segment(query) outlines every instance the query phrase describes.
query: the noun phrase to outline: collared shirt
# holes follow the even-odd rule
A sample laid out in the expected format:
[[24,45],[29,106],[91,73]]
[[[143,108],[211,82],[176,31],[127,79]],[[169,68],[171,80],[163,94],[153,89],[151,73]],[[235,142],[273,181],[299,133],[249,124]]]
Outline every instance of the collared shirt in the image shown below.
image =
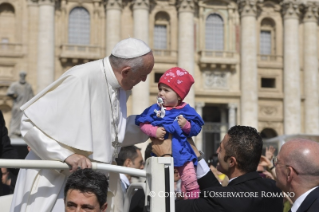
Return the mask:
[[[199,179],[203,177],[210,171],[211,171],[205,160],[202,160],[198,161],[198,164],[196,170],[197,179]],[[229,183],[233,180],[237,178],[238,177],[235,177],[231,179],[230,178]]]
[[231,179],[228,181],[228,184],[232,181],[238,177],[235,177]]
[[130,185],[130,184],[129,180],[125,174],[120,173],[120,178],[123,185],[125,189],[126,191]]
[[291,212],[296,212],[299,208],[302,203],[309,194],[311,192],[319,186],[317,186],[313,188],[304,193],[296,199],[296,200],[293,204],[292,209],[291,207]]

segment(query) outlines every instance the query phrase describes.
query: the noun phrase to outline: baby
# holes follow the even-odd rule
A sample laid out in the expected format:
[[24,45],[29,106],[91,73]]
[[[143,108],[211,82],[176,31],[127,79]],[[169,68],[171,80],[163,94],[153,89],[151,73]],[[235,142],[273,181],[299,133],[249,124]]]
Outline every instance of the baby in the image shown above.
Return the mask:
[[189,104],[182,102],[188,93],[194,81],[193,77],[185,70],[177,66],[166,71],[161,77],[158,84],[158,102],[145,110],[142,114],[136,117],[136,124],[140,127],[143,132],[151,137],[157,138],[161,140],[167,139],[169,134],[172,134],[172,155],[174,158],[174,165],[179,172],[181,179],[181,186],[186,198],[184,199],[194,199],[199,197],[199,186],[197,182],[196,174],[194,166],[197,166],[197,158],[192,148],[186,139],[189,137],[196,136],[200,131],[204,123],[201,117]]

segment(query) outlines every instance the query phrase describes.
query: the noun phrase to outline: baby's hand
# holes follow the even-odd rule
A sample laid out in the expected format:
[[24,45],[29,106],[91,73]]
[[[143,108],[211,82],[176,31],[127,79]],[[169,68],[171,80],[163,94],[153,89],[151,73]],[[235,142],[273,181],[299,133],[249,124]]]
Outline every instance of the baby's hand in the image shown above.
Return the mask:
[[160,140],[164,140],[164,135],[165,137],[166,132],[164,127],[158,127],[156,133],[156,138],[158,138]]
[[183,128],[187,122],[187,120],[182,116],[184,115],[179,115],[178,118],[178,123],[181,128]]

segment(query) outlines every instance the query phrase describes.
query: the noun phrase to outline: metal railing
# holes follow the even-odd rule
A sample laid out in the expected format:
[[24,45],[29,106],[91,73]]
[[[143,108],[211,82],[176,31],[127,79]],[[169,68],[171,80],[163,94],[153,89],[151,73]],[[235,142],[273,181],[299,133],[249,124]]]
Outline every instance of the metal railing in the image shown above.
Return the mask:
[[99,46],[81,45],[64,44],[60,47],[62,48],[61,57],[66,57],[75,58],[79,57],[80,58],[86,58],[90,59],[99,58],[101,57],[101,49]]
[[201,57],[206,57],[217,58],[215,57],[222,58],[233,58],[234,56],[234,52],[230,51],[220,51],[206,50],[202,50],[201,52],[200,50]]
[[8,43],[0,43],[0,52],[3,53],[21,53],[22,49],[22,44]]
[[204,126],[203,127],[203,132],[218,133],[226,133],[228,129],[228,124],[226,123],[212,123],[206,122]]
[[169,56],[176,57],[177,55],[177,51],[173,50],[159,49],[154,49],[152,50],[155,57],[156,56]]
[[274,62],[275,61],[279,61],[283,58],[282,56],[274,55],[265,55],[259,54],[258,57],[260,61],[270,61]]
[[[0,159],[0,167],[3,168],[17,168],[38,169],[68,169],[71,167],[65,163],[57,161],[45,160],[29,160],[7,159]],[[118,173],[122,173],[141,177],[146,177],[146,171],[132,168],[128,168],[114,165],[101,163],[93,162],[92,163],[92,169],[97,170],[105,170]]]
[[[148,200],[152,201],[145,201],[145,207],[148,211],[155,212],[166,212],[175,211],[175,199],[173,195],[165,196],[158,195],[163,191],[170,195],[174,189],[174,162],[172,157],[152,157],[147,159],[145,165],[145,169],[143,170],[102,163],[92,162],[92,169],[126,174],[134,176],[146,177],[146,183],[139,183],[131,185],[128,193],[125,194],[124,212],[128,212],[134,189],[139,188],[143,189]],[[4,159],[0,159],[0,167],[5,168],[17,168],[40,169],[69,169],[69,165],[60,161],[42,160],[26,160]],[[0,197],[0,203],[11,204],[12,195],[9,199],[1,199],[6,197]],[[2,204],[2,210],[4,207]]]

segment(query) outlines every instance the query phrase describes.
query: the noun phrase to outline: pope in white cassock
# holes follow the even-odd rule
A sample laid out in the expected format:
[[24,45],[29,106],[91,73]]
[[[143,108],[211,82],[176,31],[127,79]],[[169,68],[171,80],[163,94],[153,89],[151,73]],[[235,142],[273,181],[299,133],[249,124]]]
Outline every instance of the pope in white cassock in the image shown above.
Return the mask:
[[[91,168],[91,160],[111,164],[118,150],[118,144],[129,145],[144,141],[148,138],[139,132],[139,128],[135,126],[134,119],[126,119],[126,106],[127,96],[126,91],[130,90],[138,83],[146,80],[154,65],[154,59],[151,50],[143,41],[133,38],[129,38],[119,42],[114,48],[111,55],[103,59],[76,66],[67,71],[58,79],[20,108],[24,112],[21,125],[21,132],[26,143],[32,148],[25,160],[52,160],[63,161],[70,165],[71,170],[29,169],[21,169],[18,178],[11,207],[11,212],[59,212],[64,211],[64,201],[63,190],[67,177],[78,168]],[[116,188],[117,183],[110,182],[110,189],[114,194],[121,189]],[[108,202],[110,210],[116,210],[113,203]],[[126,144],[125,134],[130,142]]]

